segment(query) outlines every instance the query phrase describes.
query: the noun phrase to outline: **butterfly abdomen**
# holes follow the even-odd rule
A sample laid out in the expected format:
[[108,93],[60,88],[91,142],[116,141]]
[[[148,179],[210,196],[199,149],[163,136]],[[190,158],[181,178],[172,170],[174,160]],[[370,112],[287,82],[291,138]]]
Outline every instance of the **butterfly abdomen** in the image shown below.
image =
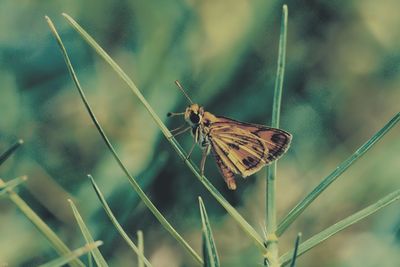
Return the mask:
[[213,150],[212,150],[218,167],[219,167],[219,170],[223,177],[227,185],[230,190],[235,190],[237,186],[236,185],[234,173],[230,170],[222,160],[220,156]]

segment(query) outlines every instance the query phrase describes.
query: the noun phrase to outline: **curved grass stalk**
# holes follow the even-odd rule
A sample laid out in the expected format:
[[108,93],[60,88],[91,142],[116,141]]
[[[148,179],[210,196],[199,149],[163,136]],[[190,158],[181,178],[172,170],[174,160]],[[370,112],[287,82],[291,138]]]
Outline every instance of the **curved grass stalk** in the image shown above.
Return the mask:
[[[146,259],[144,255],[142,250],[137,247],[129,237],[117,220],[107,203],[103,195],[91,175],[88,175],[88,176],[97,195],[107,215],[119,233],[134,252],[134,253],[138,255],[139,261],[145,263],[147,267],[152,267],[151,263]],[[139,245],[141,244],[143,246],[140,241],[140,239],[143,243],[143,234],[139,234],[143,232],[139,231],[138,231],[138,235]]]
[[277,235],[280,236],[294,221],[315,199],[332,183],[344,172],[362,156],[374,145],[390,130],[400,121],[400,113],[397,113],[388,123],[375,134],[365,143],[359,148],[348,158],[339,165],[333,172],[323,179],[317,187],[312,191],[290,211],[282,221],[279,225],[277,231]]
[[[266,242],[266,246],[268,258],[263,262],[268,262],[270,266],[274,267],[279,265],[278,260],[278,240],[275,233],[277,224],[276,215],[276,175],[277,163],[273,162],[270,166],[267,167],[266,192],[266,232],[268,233]],[[288,10],[287,5],[283,5],[282,10],[281,28],[280,33],[279,47],[276,78],[275,83],[273,105],[271,126],[275,128],[279,128],[280,110],[283,86],[285,66],[286,50],[287,28]]]
[[[43,235],[50,243],[57,253],[61,256],[71,253],[71,251],[57,235],[29,206],[16,192],[11,189],[6,190],[9,198],[19,209],[34,225]],[[70,262],[70,266],[77,267],[84,267],[83,262],[78,259],[75,259]],[[0,186],[4,186],[5,183],[0,179]]]
[[[300,244],[298,251],[299,256],[316,246],[330,237],[335,234],[354,224],[363,219],[371,215],[381,209],[387,206],[400,199],[400,190],[398,190],[384,197],[375,203],[342,220],[326,229]],[[290,262],[293,252],[288,252],[281,256],[280,261],[282,265],[286,265]]]
[[62,41],[57,32],[54,25],[48,17],[46,17],[47,22],[59,45],[67,65],[68,69],[77,88],[83,102],[92,120],[100,134],[106,145],[112,154],[114,158],[127,177],[130,183],[145,204],[162,225],[192,256],[199,264],[203,264],[201,257],[190,246],[165,218],[158,210],[141,188],[135,178],[131,176],[127,168],[123,164],[99,123],[90,106],[81,87]]
[[184,153],[182,148],[167,128],[141,93],[134,83],[128,76],[119,66],[97,43],[77,22],[68,15],[64,13],[63,15],[71,25],[92,48],[107,62],[128,86],[134,94],[134,95],[138,97],[152,118],[161,130],[164,135],[173,147],[177,153],[185,162],[188,167],[205,187],[226,210],[239,225],[242,229],[255,243],[258,248],[263,251],[265,250],[261,236],[255,230],[223,196],[219,192],[209,181],[205,176],[200,175],[199,171],[192,161],[186,159],[186,154]]

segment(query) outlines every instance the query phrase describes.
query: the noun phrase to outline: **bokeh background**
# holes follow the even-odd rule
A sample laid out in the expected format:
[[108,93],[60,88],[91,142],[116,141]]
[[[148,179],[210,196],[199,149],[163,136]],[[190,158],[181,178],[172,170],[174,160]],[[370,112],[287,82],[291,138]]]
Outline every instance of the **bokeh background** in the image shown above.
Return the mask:
[[[21,1],[1,0],[0,5],[0,146],[2,151],[19,138],[25,139],[25,145],[0,168],[0,175],[5,181],[24,174],[30,176],[28,181],[18,192],[72,249],[84,243],[66,199],[74,199],[95,237],[106,243],[100,248],[111,266],[136,266],[136,257],[118,235],[103,211],[85,174],[92,173],[117,217],[135,241],[136,230],[144,230],[146,255],[155,266],[196,266],[191,258],[161,226],[140,201],[101,140],[81,102],[56,44],[44,19],[48,14],[58,27],[87,96],[104,128],[126,165],[161,211],[197,251],[201,253],[200,218],[197,197],[203,198],[210,217],[223,266],[262,266],[262,258],[258,250],[180,160],[141,104],[118,77],[71,28],[60,14],[66,12],[76,19],[113,57],[133,79],[153,107],[171,129],[183,124],[180,118],[166,118],[167,111],[183,111],[188,103],[172,82],[178,78],[193,99],[214,113],[249,122],[269,124],[277,56],[282,2],[274,0],[204,1],[191,0],[69,1]],[[289,8],[287,63],[282,106],[281,127],[295,135],[290,151],[278,162],[278,217],[282,217],[326,175],[385,124],[400,108],[400,30],[399,1],[313,0],[309,1],[285,1]],[[398,125],[311,205],[290,228],[280,241],[280,251],[284,252],[291,248],[297,232],[302,232],[305,239],[400,187],[400,129]],[[397,203],[331,238],[300,258],[298,266],[400,266],[400,207]],[[6,197],[0,200],[0,262],[13,266],[34,266],[58,257],[47,241]],[[210,157],[205,171],[210,180],[260,233],[265,221],[265,170],[245,180],[238,178],[238,189],[233,193],[227,189]],[[188,151],[192,143],[192,137],[185,135],[177,138]],[[200,152],[197,148],[192,158],[199,163]]]

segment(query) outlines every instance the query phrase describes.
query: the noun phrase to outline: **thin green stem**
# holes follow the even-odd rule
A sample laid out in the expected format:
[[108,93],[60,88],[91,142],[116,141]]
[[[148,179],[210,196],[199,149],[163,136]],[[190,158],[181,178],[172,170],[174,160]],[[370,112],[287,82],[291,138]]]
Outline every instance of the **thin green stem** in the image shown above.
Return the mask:
[[78,80],[69,58],[61,39],[58,34],[53,24],[47,16],[46,19],[59,45],[63,55],[69,71],[84,104],[92,120],[105,143],[108,148],[116,161],[127,177],[130,183],[134,189],[140,197],[144,203],[163,226],[192,256],[196,260],[199,265],[203,263],[201,258],[194,250],[173,227],[158,210],[152,202],[147,196],[141,188],[136,180],[129,172],[120,159],[112,145],[108,139],[104,131],[100,125],[91,108],[87,100]]
[[201,197],[198,198],[199,202],[202,225],[203,247],[203,254],[205,265],[205,266],[210,267],[219,267],[220,263],[212,231],[211,227],[205,207],[203,201]]
[[3,163],[24,143],[25,142],[21,139],[20,139],[8,149],[0,155],[0,166]]
[[226,210],[239,225],[242,229],[255,243],[259,249],[263,251],[265,250],[261,236],[255,230],[239,213],[238,211],[229,204],[218,191],[209,181],[206,177],[201,175],[195,166],[192,161],[186,159],[186,155],[181,147],[161,120],[143,96],[132,80],[127,75],[119,66],[97,43],[76,21],[66,14],[63,15],[71,25],[83,38],[114,70],[128,86],[131,89],[135,96],[137,96],[167,139],[181,158],[183,159],[185,163],[198,179],[205,187]]
[[[52,246],[60,256],[62,256],[71,253],[71,251],[55,233],[28,205],[17,193],[10,189],[7,191],[9,199],[17,206],[20,210],[34,225],[46,238],[50,242]],[[79,259],[74,259],[69,265],[76,267],[80,267],[85,266]],[[0,178],[0,186],[4,185],[4,183]]]
[[331,173],[320,182],[320,184],[316,187],[301,201],[289,212],[279,225],[277,231],[277,235],[280,236],[294,221],[315,199],[332,183],[345,171],[353,164],[362,156],[374,145],[390,130],[400,121],[400,113],[397,113],[388,123],[375,134],[365,143],[359,148],[348,158],[344,161]]
[[[267,249],[267,260],[270,266],[278,266],[278,240],[275,234],[277,222],[276,217],[276,175],[277,163],[273,162],[267,169],[266,192],[266,224],[268,236],[266,245]],[[282,10],[282,15],[280,35],[279,46],[277,69],[275,84],[271,126],[279,129],[280,110],[283,86],[285,66],[286,51],[287,27],[288,9],[286,5],[283,5]]]
[[[335,234],[354,224],[363,219],[371,215],[379,210],[400,199],[400,190],[397,190],[381,199],[375,203],[342,220],[326,229],[300,244],[298,251],[299,256],[311,249]],[[290,251],[281,256],[280,261],[282,265],[284,265],[290,262],[293,251]]]
[[[69,202],[76,220],[87,244],[93,243],[95,241],[94,240],[88,228],[83,220],[77,208],[71,199],[68,199],[68,203]],[[100,251],[96,246],[91,252],[95,261],[97,265],[97,266],[104,267],[108,267],[108,265]]]

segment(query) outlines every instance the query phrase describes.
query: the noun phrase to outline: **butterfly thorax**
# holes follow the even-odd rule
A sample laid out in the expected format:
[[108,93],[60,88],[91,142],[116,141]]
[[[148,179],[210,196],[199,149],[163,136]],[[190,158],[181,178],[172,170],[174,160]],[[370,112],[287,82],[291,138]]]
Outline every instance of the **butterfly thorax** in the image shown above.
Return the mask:
[[205,109],[197,104],[193,104],[187,108],[185,112],[185,119],[192,128],[191,133],[194,138],[196,143],[203,149],[210,149],[210,127],[212,123],[217,118],[212,114],[203,110]]

